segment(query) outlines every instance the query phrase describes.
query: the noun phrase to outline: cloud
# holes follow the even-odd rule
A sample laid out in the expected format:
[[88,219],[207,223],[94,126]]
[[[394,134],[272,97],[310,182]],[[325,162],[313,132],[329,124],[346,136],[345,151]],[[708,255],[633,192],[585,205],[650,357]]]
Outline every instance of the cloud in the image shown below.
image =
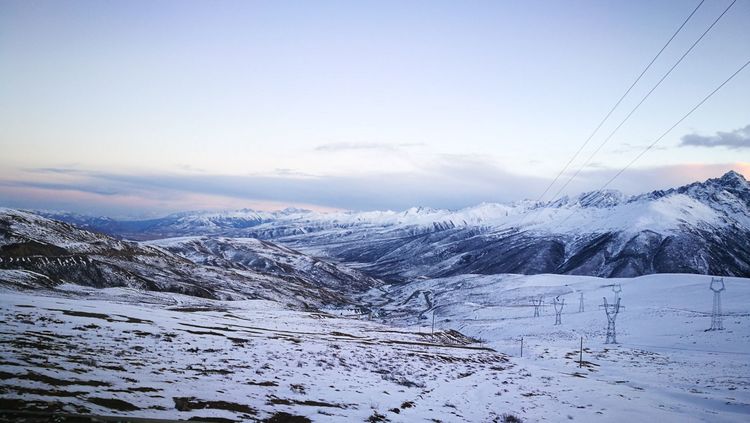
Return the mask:
[[336,152],[349,151],[368,150],[391,151],[397,151],[406,148],[424,145],[421,143],[364,143],[342,142],[338,143],[331,143],[320,145],[315,148],[315,151],[324,152]]
[[[629,169],[616,179],[608,189],[616,189],[628,194],[639,194],[656,190],[672,188],[698,181],[704,181],[710,178],[716,178],[731,170],[737,171],[750,180],[750,163],[738,162],[734,163],[708,164],[689,163],[674,165],[634,168]],[[571,194],[598,189],[620,170],[619,169],[609,168],[589,170],[580,174],[566,191],[567,194]]]
[[[324,210],[337,209],[368,210],[385,209],[400,210],[419,205],[440,208],[456,209],[484,202],[510,202],[526,198],[535,198],[549,183],[550,179],[512,173],[479,156],[463,155],[443,156],[416,172],[402,173],[375,173],[356,175],[301,176],[291,172],[279,172],[269,175],[240,175],[161,173],[120,173],[58,168],[33,169],[10,177],[0,178],[0,206],[63,209],[73,211],[121,216],[152,215],[184,210],[241,208],[246,207],[265,210],[278,209],[290,206]],[[631,169],[616,180],[612,187],[633,194],[672,187],[719,176],[732,169],[750,177],[750,163],[728,163],[712,165],[691,164]],[[597,189],[615,173],[618,169],[597,168],[583,171],[563,194],[572,194]]]
[[[244,202],[262,202],[294,206],[315,205],[319,207],[361,210],[384,209],[404,209],[416,205],[446,208],[458,208],[487,201],[506,202],[540,191],[546,182],[543,178],[512,174],[481,158],[469,156],[450,156],[441,158],[417,172],[312,176],[284,170],[270,175],[240,175],[161,173],[123,173],[41,168],[4,180],[0,180],[0,203],[10,197],[19,202],[18,189],[56,192],[55,196],[59,199],[71,193],[113,197],[143,198],[145,204],[174,201],[176,207],[184,195],[208,195],[235,199],[238,207],[243,207]],[[3,195],[3,191],[16,187],[13,195]],[[192,208],[206,208],[207,204],[195,204]],[[85,203],[79,206],[85,211]]]
[[204,173],[208,171],[204,169],[199,167],[196,167],[190,164],[182,163],[178,163],[176,166],[177,169],[187,172]]
[[615,154],[619,154],[626,153],[634,151],[640,151],[647,148],[651,150],[666,150],[669,148],[665,146],[650,146],[650,144],[636,144],[625,142],[620,144],[615,148],[610,151]]
[[315,177],[316,175],[309,173],[299,171],[295,169],[287,168],[276,168],[273,172],[274,175],[279,176],[305,177]]
[[99,186],[88,184],[81,184],[75,185],[68,183],[29,181],[0,181],[0,186],[9,186],[21,188],[33,188],[53,191],[60,190],[73,190],[105,196],[111,196],[121,194],[118,190],[112,188]]
[[714,136],[704,136],[696,134],[689,134],[682,137],[680,146],[722,147],[733,149],[737,149],[750,148],[750,124],[743,128],[739,128],[733,131],[727,132],[718,131]]

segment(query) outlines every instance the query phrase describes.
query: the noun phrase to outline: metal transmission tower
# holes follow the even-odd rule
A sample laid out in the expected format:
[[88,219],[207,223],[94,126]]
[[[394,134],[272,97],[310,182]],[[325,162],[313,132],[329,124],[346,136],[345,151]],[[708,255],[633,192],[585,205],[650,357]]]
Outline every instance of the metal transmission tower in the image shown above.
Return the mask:
[[543,301],[543,297],[539,296],[538,300],[531,299],[531,303],[534,307],[534,317],[539,317],[540,315],[540,308],[542,305]]
[[721,307],[721,292],[725,290],[723,278],[712,278],[710,285],[710,288],[713,293],[713,303],[711,327],[707,331],[724,330],[723,323],[723,319]]
[[553,299],[553,302],[556,314],[555,325],[561,325],[561,315],[564,305],[564,299],[561,300],[558,296]]
[[579,301],[579,312],[584,312],[584,296],[583,292],[580,292]]
[[616,330],[615,321],[621,307],[619,297],[614,304],[608,304],[605,296],[603,299],[604,300],[603,307],[605,311],[607,317],[608,323],[606,335],[606,339],[605,344],[617,344],[616,337]]

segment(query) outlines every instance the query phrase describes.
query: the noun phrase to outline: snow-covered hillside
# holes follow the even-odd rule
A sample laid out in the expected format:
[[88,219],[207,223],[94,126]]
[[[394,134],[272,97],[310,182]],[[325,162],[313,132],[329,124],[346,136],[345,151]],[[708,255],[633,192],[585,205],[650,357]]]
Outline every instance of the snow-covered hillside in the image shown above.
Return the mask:
[[303,254],[287,247],[252,238],[203,237],[171,238],[145,242],[144,245],[155,246],[172,252],[200,264],[229,269],[253,270],[288,278],[295,278],[342,293],[358,292],[379,285],[380,281],[374,279],[356,270]]
[[[724,277],[723,308],[725,331],[703,332],[710,327],[713,295],[709,288],[712,276],[681,274],[664,274],[630,278],[610,278],[558,275],[464,275],[438,279],[418,280],[408,284],[387,286],[371,290],[362,300],[373,307],[374,312],[390,322],[405,326],[430,326],[434,312],[436,328],[460,330],[464,334],[486,340],[488,344],[501,350],[511,352],[516,349],[520,336],[532,340],[539,335],[543,338],[554,332],[554,340],[577,341],[581,335],[594,345],[604,340],[607,319],[602,306],[604,297],[613,305],[616,288],[623,307],[617,319],[618,341],[624,345],[668,346],[680,349],[711,350],[750,354],[750,327],[744,324],[750,310],[750,279]],[[564,301],[561,326],[551,328],[555,321],[554,300]],[[532,301],[542,299],[541,316],[535,317]],[[579,312],[582,293],[584,312]]]
[[[723,278],[726,289],[722,294],[723,331],[710,331],[713,294],[709,288],[712,277],[699,275],[663,274],[631,278],[604,279],[592,277],[549,275],[466,275],[440,279],[416,281],[406,285],[388,286],[371,292],[367,298],[377,312],[390,322],[423,331],[430,331],[434,317],[435,330],[454,330],[485,341],[486,345],[513,356],[524,355],[523,361],[551,371],[565,371],[612,385],[622,385],[676,413],[687,413],[684,417],[673,417],[667,420],[742,421],[750,416],[750,278]],[[615,320],[617,345],[605,345],[607,318],[603,306],[605,296],[610,304],[615,303],[615,294],[620,297],[621,309]],[[581,338],[584,346],[584,366],[576,370]],[[555,301],[562,303],[561,324],[556,325]],[[635,398],[626,395],[620,407],[631,408]],[[539,317],[534,317],[533,301],[542,301]],[[583,312],[578,311],[583,297]],[[630,420],[616,416],[615,421]]]
[[[346,304],[350,301],[345,293],[375,287],[379,282],[346,267],[315,259],[268,242],[244,241],[224,241],[220,246],[236,245],[237,255],[228,258],[236,259],[242,254],[265,258],[267,262],[228,265],[229,261],[213,262],[205,256],[195,262],[158,246],[119,240],[26,212],[0,208],[0,269],[15,271],[0,279],[1,284],[29,287],[47,287],[66,282],[97,287],[123,286],[156,291],[176,292],[200,297],[222,299],[247,299],[252,298],[272,300],[297,307],[318,307],[328,304]],[[206,241],[203,247],[218,246],[221,241]],[[275,259],[276,268],[265,267]],[[207,254],[211,254],[208,249],[199,249]]]
[[[0,318],[5,324],[0,336],[0,401],[4,408],[187,419],[220,418],[230,421],[260,421],[267,418],[297,416],[320,422],[383,421],[501,422],[506,414],[527,421],[576,421],[745,422],[750,415],[750,364],[747,347],[750,342],[750,279],[726,278],[724,331],[706,332],[711,306],[710,277],[691,275],[661,275],[619,280],[568,276],[471,275],[373,290],[364,298],[378,307],[377,319],[337,317],[338,313],[306,312],[281,308],[278,303],[257,300],[228,302],[122,288],[93,289],[64,284],[53,291],[21,292],[3,291],[0,295]],[[620,283],[623,308],[617,320],[619,345],[603,345],[604,313],[597,306],[603,296],[612,297],[611,283]],[[567,302],[557,327],[549,308],[534,318],[528,299],[561,295]],[[485,340],[479,344],[449,329],[460,329]],[[578,313],[578,292],[584,293],[586,311]],[[431,311],[436,310],[436,334],[430,334]],[[580,336],[584,337],[583,366],[578,363]],[[524,337],[524,353],[520,358],[520,336]]]

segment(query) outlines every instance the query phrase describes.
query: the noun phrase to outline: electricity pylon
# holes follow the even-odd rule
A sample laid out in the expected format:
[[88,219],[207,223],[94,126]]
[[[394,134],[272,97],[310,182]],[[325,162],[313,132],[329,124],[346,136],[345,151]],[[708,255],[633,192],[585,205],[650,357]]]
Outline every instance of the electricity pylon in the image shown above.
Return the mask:
[[561,325],[561,315],[564,305],[564,299],[561,300],[558,296],[553,299],[553,304],[555,309],[556,315],[555,325]]
[[531,299],[531,302],[534,307],[534,317],[539,317],[540,315],[540,311],[539,311],[543,301],[543,297],[541,295],[537,300]]
[[723,319],[721,307],[721,292],[725,290],[723,278],[712,278],[710,286],[711,291],[713,291],[713,303],[711,327],[710,327],[709,331],[724,330],[723,323]]
[[621,285],[619,284],[613,284],[612,287],[612,289],[614,293],[614,301],[617,302],[620,298],[620,294],[622,291]]
[[616,330],[615,321],[621,307],[620,302],[620,298],[617,298],[615,304],[608,304],[605,296],[603,299],[604,300],[603,307],[607,316],[608,324],[607,328],[605,344],[617,344],[616,335]]

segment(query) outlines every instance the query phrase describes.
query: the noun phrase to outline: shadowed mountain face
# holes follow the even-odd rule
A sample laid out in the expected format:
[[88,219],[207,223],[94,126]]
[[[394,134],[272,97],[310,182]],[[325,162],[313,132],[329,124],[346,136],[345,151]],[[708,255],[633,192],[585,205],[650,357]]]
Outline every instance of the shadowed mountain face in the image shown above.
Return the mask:
[[305,252],[347,263],[375,277],[397,282],[417,277],[440,277],[471,273],[485,274],[506,273],[538,274],[552,273],[616,277],[628,277],[654,273],[694,273],[750,277],[750,185],[739,173],[729,172],[721,177],[676,188],[627,197],[615,191],[588,193],[547,203],[522,202],[510,205],[486,204],[456,211],[413,208],[403,212],[320,213],[291,209],[278,212],[239,211],[226,213],[182,213],[151,221],[119,223],[104,219],[70,215],[55,216],[70,222],[131,239],[152,239],[177,236],[211,235],[269,240]]
[[154,246],[171,252],[199,264],[226,269],[245,271],[254,271],[285,278],[314,282],[317,286],[341,293],[350,293],[366,291],[381,282],[358,271],[304,254],[287,247],[252,238],[204,237],[171,238],[144,243],[144,245]]
[[[157,291],[172,292],[213,299],[249,299],[253,298],[273,300],[296,307],[315,307],[326,304],[346,304],[346,293],[368,289],[380,283],[351,269],[306,256],[298,252],[266,242],[248,243],[235,242],[232,246],[237,257],[255,255],[263,260],[232,263],[221,256],[222,250],[210,247],[218,242],[196,239],[189,244],[201,254],[193,261],[160,246],[119,240],[26,212],[0,208],[0,284],[19,288],[50,287],[66,282],[95,287],[128,287]],[[176,248],[178,253],[185,249]]]

